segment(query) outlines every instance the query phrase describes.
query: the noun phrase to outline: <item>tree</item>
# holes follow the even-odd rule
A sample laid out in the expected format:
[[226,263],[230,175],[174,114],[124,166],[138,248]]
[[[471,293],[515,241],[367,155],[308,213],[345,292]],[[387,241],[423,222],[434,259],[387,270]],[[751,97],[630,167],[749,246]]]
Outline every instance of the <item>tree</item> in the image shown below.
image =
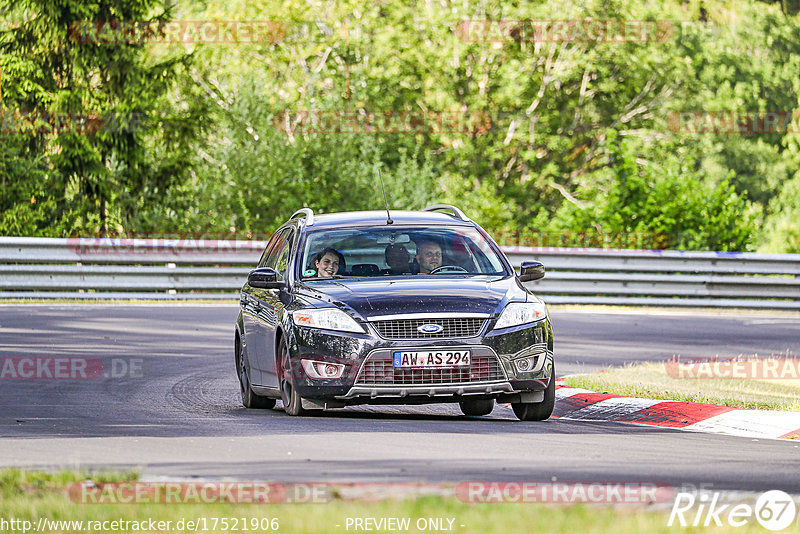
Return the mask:
[[[155,60],[147,43],[122,33],[119,21],[144,21],[156,28],[170,17],[169,8],[158,0],[76,0],[64,3],[47,0],[0,0],[0,11],[18,22],[0,34],[0,59],[4,75],[3,100],[7,117],[32,124],[19,128],[10,144],[21,145],[25,160],[46,164],[38,169],[44,174],[44,196],[55,209],[49,218],[59,222],[49,227],[57,233],[96,232],[103,234],[110,228],[120,229],[135,216],[135,206],[161,196],[187,174],[183,161],[199,123],[196,109],[175,117],[167,95],[190,58],[184,55]],[[24,203],[40,188],[39,177],[16,174],[8,177],[17,185],[5,201],[9,206]],[[154,147],[163,149],[154,155]]]
[[679,164],[672,160],[660,163],[639,161],[627,140],[620,140],[616,132],[610,131],[607,136],[609,141],[609,166],[593,175],[596,187],[587,188],[579,195],[585,204],[566,203],[561,206],[554,223],[555,229],[577,232],[594,227],[600,233],[614,236],[627,235],[647,236],[651,248],[661,248],[728,251],[748,250],[755,234],[754,214],[748,202],[739,196],[726,180],[716,184],[697,176],[693,160],[685,160]]
[[794,178],[785,183],[779,195],[773,198],[769,206],[769,213],[764,224],[763,233],[759,250],[763,252],[784,253],[800,253],[800,174],[796,174]]

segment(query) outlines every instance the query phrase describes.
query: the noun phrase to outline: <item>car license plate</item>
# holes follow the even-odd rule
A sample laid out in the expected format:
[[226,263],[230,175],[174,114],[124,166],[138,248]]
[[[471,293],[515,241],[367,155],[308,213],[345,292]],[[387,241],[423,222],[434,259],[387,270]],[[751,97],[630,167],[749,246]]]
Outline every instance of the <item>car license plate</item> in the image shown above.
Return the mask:
[[398,368],[421,367],[430,368],[440,368],[458,366],[469,366],[471,362],[470,354],[470,350],[443,350],[441,351],[395,351],[393,354],[393,367]]

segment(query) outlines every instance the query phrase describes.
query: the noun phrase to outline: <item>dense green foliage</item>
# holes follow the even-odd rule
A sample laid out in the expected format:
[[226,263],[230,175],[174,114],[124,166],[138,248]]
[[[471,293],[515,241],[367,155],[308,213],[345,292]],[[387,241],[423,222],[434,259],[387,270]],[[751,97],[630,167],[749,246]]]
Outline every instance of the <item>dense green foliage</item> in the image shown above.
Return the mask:
[[[271,0],[183,0],[174,7],[162,0],[0,0],[0,11],[8,23],[0,28],[3,114],[96,110],[116,123],[97,132],[35,128],[20,132],[6,127],[0,137],[0,235],[64,235],[77,233],[268,232],[300,206],[327,211],[381,208],[383,200],[375,172],[381,169],[392,208],[418,208],[435,201],[454,203],[503,240],[545,245],[620,246],[690,249],[800,251],[800,139],[797,132],[735,133],[704,132],[675,118],[685,111],[794,111],[800,102],[800,26],[792,2],[701,0],[589,0],[576,7],[557,0],[417,3],[398,0],[372,4],[346,0],[315,3]],[[81,21],[171,20],[274,21],[280,31],[263,42],[189,43],[83,42],[69,33]],[[463,21],[577,20],[661,21],[647,40],[533,39],[530,32],[498,32],[499,25]],[[426,126],[403,117],[403,112],[426,114]],[[370,113],[390,125],[379,128],[363,119]],[[444,116],[452,127],[439,128],[432,120]],[[328,112],[317,123],[311,110]]]

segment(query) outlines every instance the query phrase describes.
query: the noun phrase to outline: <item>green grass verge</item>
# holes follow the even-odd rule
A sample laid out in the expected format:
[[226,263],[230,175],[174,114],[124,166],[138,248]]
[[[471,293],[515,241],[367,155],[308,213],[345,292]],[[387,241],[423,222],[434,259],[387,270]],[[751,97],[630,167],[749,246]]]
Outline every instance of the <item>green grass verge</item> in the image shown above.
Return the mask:
[[[130,481],[136,478],[134,474],[94,474],[63,472],[53,474],[15,470],[0,471],[0,519],[30,521],[35,529],[40,517],[58,521],[82,521],[83,532],[88,531],[89,521],[171,521],[169,528],[155,531],[167,532],[194,532],[193,528],[176,528],[178,522],[205,518],[205,531],[201,525],[198,532],[251,532],[255,529],[242,527],[255,521],[275,519],[277,528],[258,531],[298,534],[342,533],[357,532],[353,526],[347,528],[347,518],[409,518],[411,527],[403,532],[420,532],[415,524],[419,518],[454,518],[452,533],[498,533],[511,534],[533,532],[562,533],[580,533],[703,532],[726,532],[728,528],[684,528],[667,526],[669,510],[630,506],[620,507],[581,504],[565,505],[527,504],[469,504],[452,497],[422,497],[402,499],[387,499],[375,502],[334,500],[320,504],[279,504],[265,505],[243,504],[83,504],[71,501],[65,493],[69,484],[90,479],[96,482]],[[735,530],[742,533],[763,532],[762,528],[756,523]],[[73,525],[61,527],[60,532],[81,532]],[[113,532],[109,527],[105,531],[100,524],[94,524],[93,532]],[[796,521],[786,532],[800,532],[800,526]],[[228,530],[223,528],[222,518],[228,518]],[[130,527],[115,532],[136,531]],[[218,528],[212,529],[215,517]],[[239,528],[232,528],[235,519]]]
[[665,363],[641,363],[588,375],[583,375],[566,378],[564,384],[593,391],[635,397],[693,402],[722,405],[739,408],[791,411],[800,411],[800,380],[702,379],[674,378],[668,374]]

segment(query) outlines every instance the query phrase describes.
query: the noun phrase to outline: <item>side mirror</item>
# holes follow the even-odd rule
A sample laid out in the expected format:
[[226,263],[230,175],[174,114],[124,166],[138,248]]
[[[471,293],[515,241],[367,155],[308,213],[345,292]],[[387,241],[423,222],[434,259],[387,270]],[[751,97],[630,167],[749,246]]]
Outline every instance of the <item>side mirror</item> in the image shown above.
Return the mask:
[[259,268],[253,270],[249,273],[247,282],[252,287],[266,289],[279,289],[284,286],[284,282],[277,282],[277,272],[271,268]]
[[523,261],[521,265],[519,277],[521,282],[526,282],[540,279],[545,276],[545,267],[541,262],[535,261]]

